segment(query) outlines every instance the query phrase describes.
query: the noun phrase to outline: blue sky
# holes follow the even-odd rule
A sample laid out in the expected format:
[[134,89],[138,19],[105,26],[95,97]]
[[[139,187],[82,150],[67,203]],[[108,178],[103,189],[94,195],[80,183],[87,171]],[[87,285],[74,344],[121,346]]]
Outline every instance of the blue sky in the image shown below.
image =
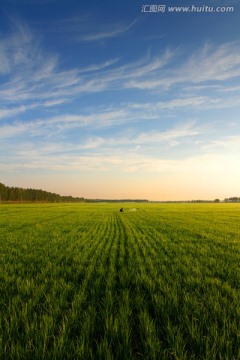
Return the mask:
[[[39,188],[65,195],[81,196],[89,198],[146,198],[151,200],[222,199],[240,194],[240,20],[240,1],[174,1],[168,0],[157,3],[137,0],[126,1],[28,0],[1,0],[0,9],[0,181],[6,185]],[[171,11],[170,6],[197,7],[203,11],[176,12]],[[150,5],[165,5],[165,12],[149,12]],[[212,8],[211,12],[204,11],[203,5]],[[146,12],[142,12],[143,5],[147,5]]]

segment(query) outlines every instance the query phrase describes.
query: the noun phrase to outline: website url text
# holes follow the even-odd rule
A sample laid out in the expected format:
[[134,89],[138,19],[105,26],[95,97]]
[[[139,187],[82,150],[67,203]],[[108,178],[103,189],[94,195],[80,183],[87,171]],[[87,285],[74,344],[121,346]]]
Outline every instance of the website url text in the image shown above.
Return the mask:
[[163,13],[167,12],[172,13],[225,13],[234,12],[234,7],[232,6],[216,6],[218,7],[204,5],[198,6],[194,5],[190,6],[176,6],[156,5],[142,5],[141,13]]

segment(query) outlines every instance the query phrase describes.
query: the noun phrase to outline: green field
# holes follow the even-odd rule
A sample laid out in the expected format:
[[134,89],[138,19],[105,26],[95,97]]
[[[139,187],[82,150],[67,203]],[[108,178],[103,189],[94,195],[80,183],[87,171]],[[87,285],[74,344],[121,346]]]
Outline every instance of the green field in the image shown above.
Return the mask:
[[[228,360],[240,359],[240,204],[103,204],[46,204],[0,205],[0,283],[1,289],[0,306],[1,314],[0,345],[0,359],[58,360],[77,359],[150,359],[205,359],[209,360],[220,359]],[[124,213],[118,212],[123,205]]]

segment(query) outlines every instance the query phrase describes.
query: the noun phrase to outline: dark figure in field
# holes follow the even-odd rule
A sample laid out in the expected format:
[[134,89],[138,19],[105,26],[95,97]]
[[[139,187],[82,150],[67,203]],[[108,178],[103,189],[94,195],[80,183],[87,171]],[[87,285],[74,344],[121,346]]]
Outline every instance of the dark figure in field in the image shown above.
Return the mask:
[[123,208],[120,208],[120,212],[123,212]]

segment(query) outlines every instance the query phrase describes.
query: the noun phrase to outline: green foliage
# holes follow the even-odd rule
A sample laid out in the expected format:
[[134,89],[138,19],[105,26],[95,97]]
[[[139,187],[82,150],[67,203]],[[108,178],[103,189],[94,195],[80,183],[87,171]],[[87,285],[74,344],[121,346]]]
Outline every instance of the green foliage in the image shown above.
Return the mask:
[[0,322],[0,359],[57,359],[112,359],[186,359],[237,360],[240,356],[240,269],[240,204],[124,204],[124,213],[119,213],[119,204],[47,204],[1,205],[0,210],[0,310],[2,315]]

